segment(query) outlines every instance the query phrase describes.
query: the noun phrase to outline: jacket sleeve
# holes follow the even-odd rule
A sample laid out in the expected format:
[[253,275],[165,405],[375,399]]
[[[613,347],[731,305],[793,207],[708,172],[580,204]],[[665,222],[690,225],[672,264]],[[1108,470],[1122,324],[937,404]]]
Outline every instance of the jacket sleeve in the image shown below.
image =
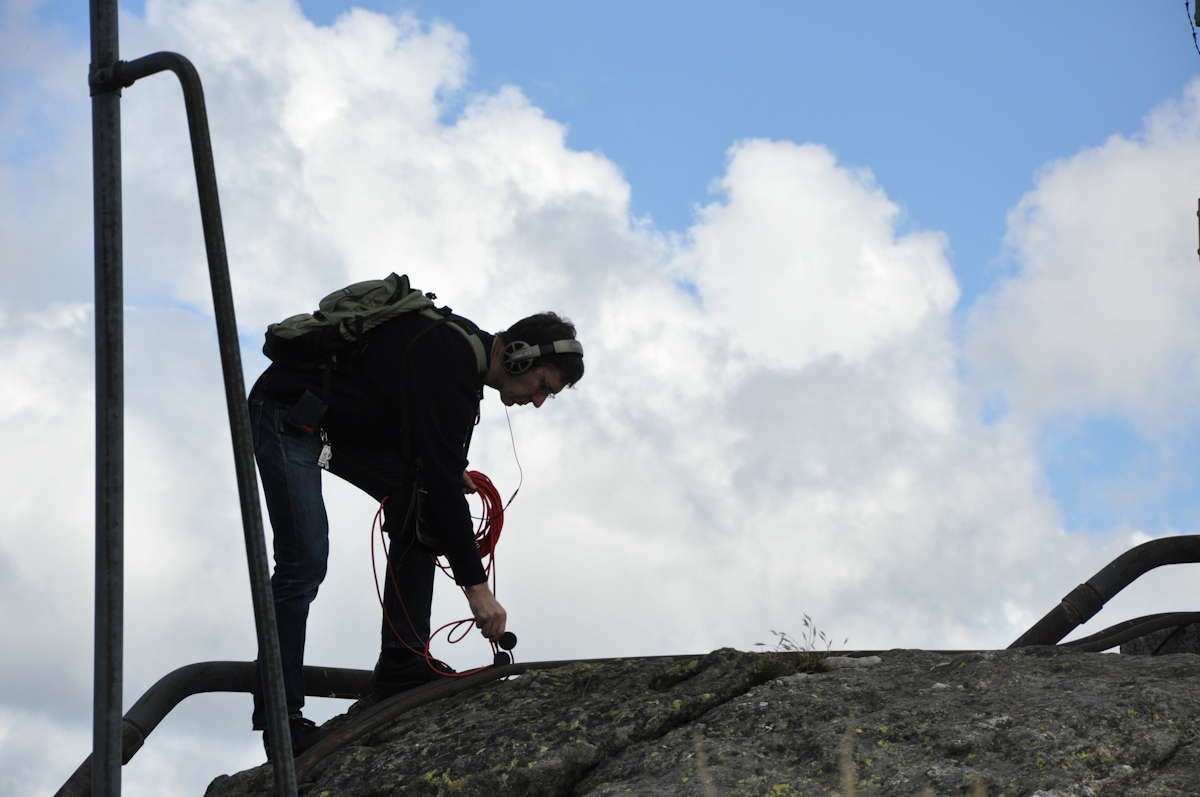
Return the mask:
[[412,446],[420,485],[425,492],[426,519],[434,536],[441,541],[441,553],[447,557],[457,585],[468,586],[484,582],[486,578],[474,540],[474,528],[463,486],[463,473],[467,465],[467,443],[478,416],[480,387],[473,354],[457,333],[442,327],[417,340],[407,353],[409,373],[407,395]]

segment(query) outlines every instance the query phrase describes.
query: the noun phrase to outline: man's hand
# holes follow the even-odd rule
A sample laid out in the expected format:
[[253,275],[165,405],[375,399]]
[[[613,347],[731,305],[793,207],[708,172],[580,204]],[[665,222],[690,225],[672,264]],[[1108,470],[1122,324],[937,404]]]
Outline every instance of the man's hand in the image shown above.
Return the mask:
[[466,471],[463,472],[464,493],[473,494],[477,491],[477,488]]
[[506,612],[499,602],[494,597],[487,583],[485,582],[464,588],[477,627],[481,629],[482,634],[490,640],[498,638],[505,630],[507,617]]

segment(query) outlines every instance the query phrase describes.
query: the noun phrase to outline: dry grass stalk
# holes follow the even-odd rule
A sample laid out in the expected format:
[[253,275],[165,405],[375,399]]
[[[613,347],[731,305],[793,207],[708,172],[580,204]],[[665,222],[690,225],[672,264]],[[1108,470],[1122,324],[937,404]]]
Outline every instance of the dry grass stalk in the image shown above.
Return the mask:
[[707,763],[707,757],[703,745],[703,738],[700,728],[696,728],[694,734],[694,746],[697,772],[700,779],[704,797],[717,797],[717,793],[710,769]]
[[[839,745],[838,760],[841,783],[841,790],[837,797],[857,797],[857,785],[858,779],[856,766],[854,762],[853,755],[855,740],[851,731],[847,730]],[[974,780],[969,787],[969,797],[986,797],[986,786],[982,780]],[[917,792],[916,797],[939,797],[930,786],[925,785]]]
[[857,793],[857,783],[858,779],[856,766],[853,759],[853,753],[855,741],[851,731],[847,730],[840,743],[838,754],[838,759],[842,790],[841,797],[855,797]]

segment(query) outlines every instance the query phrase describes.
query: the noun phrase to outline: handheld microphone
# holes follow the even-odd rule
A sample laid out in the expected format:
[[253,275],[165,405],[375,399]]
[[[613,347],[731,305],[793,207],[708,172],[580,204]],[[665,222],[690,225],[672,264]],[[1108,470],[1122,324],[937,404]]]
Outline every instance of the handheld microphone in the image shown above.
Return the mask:
[[496,640],[496,645],[502,649],[494,654],[493,666],[503,666],[511,663],[513,657],[506,651],[511,651],[515,646],[517,642],[517,638],[514,633],[506,631]]

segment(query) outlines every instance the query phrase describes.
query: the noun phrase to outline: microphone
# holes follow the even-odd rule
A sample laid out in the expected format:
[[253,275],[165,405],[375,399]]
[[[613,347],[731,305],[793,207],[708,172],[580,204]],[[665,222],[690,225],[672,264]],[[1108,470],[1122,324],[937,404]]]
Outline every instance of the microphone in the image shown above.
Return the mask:
[[511,655],[506,651],[511,651],[515,646],[517,642],[517,638],[514,633],[506,631],[496,640],[496,645],[502,649],[502,651],[495,652],[493,666],[503,666],[511,663],[512,659]]

